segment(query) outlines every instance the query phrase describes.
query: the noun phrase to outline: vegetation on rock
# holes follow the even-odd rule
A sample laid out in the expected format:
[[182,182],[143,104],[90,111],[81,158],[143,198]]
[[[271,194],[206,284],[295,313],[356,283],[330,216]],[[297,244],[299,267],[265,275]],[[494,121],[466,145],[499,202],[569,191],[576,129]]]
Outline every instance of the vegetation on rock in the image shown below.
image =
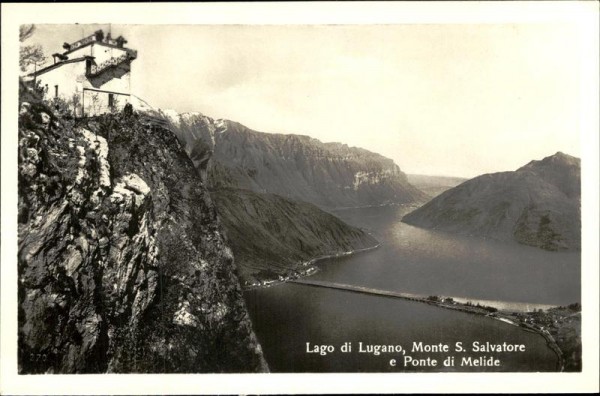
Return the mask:
[[267,368],[247,314],[230,249],[225,243],[214,206],[194,166],[172,132],[148,118],[131,111],[78,120],[60,114],[41,99],[36,91],[21,84],[19,128],[19,191],[18,224],[19,240],[18,263],[19,285],[19,373],[174,372],[257,372]]

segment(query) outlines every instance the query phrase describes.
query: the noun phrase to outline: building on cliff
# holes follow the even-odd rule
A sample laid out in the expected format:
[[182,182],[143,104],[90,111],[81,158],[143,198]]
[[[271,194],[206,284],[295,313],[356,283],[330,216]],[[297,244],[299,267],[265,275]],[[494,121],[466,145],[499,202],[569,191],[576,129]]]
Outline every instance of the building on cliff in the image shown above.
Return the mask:
[[132,61],[137,58],[137,51],[124,47],[127,42],[122,36],[112,39],[109,32],[106,36],[102,30],[98,30],[93,34],[71,44],[67,43],[63,44],[64,52],[53,54],[54,63],[31,74],[44,90],[45,99],[61,98],[66,101],[74,110],[76,116],[80,117],[100,114],[123,108],[130,101],[131,93],[131,86],[130,81]]

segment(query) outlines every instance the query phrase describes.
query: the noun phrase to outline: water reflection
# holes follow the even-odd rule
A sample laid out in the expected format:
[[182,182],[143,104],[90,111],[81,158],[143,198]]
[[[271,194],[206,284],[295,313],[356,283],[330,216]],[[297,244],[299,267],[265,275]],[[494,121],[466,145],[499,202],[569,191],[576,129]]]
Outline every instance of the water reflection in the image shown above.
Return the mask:
[[315,279],[329,280],[378,288],[423,294],[434,294],[482,299],[547,304],[567,304],[580,301],[580,266],[581,254],[577,252],[550,252],[509,242],[500,242],[422,229],[399,222],[401,217],[412,209],[404,207],[387,207],[346,210],[335,213],[349,223],[369,230],[383,244],[380,248],[368,253],[328,260],[320,263],[321,272],[315,275]]

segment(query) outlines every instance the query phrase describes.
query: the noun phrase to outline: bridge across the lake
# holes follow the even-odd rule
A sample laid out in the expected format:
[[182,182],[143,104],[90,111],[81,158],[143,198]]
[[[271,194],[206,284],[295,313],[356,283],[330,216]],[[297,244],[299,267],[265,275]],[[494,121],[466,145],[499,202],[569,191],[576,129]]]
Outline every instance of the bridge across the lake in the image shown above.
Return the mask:
[[525,303],[476,299],[472,299],[463,297],[439,297],[439,300],[433,300],[427,295],[402,292],[372,288],[363,286],[353,285],[336,282],[327,281],[304,278],[289,280],[288,282],[297,284],[324,288],[341,290],[379,296],[399,298],[408,300],[433,304],[443,307],[456,309],[452,302],[455,302],[457,306],[469,304],[475,308],[478,304],[483,307],[492,307],[501,310],[527,312],[539,309],[543,310],[554,307],[554,305]]

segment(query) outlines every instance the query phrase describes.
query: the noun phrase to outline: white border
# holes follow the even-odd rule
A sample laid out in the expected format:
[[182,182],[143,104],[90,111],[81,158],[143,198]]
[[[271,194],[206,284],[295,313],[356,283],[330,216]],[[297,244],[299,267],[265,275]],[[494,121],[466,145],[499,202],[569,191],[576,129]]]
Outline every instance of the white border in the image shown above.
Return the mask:
[[[598,3],[594,1],[578,2],[552,2],[461,2],[392,3],[388,2],[352,3],[325,2],[321,3],[266,3],[148,4],[2,4],[2,138],[1,293],[0,394],[134,394],[289,393],[494,392],[598,392],[598,265],[598,222],[599,182],[598,139],[599,80],[598,75]],[[583,250],[582,255],[583,331],[583,373],[485,374],[481,373],[347,374],[145,375],[16,375],[16,336],[17,332],[16,269],[16,211],[17,203],[16,174],[18,63],[18,26],[23,23],[76,23],[143,24],[340,24],[541,23],[557,22],[577,24],[580,28],[582,44],[589,54],[580,71],[582,100],[580,132],[583,144],[582,159],[582,196]]]

